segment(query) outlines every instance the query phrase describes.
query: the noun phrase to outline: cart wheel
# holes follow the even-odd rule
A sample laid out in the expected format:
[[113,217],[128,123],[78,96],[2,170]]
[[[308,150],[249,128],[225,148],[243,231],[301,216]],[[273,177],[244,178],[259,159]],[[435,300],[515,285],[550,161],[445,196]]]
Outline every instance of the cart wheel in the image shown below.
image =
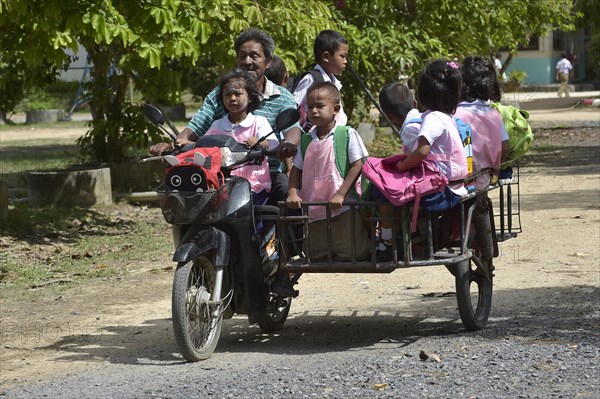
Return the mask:
[[[473,252],[472,258],[457,264],[455,270],[456,289],[459,312],[463,325],[467,330],[474,331],[485,327],[490,313],[492,301],[493,279],[492,268],[493,241],[488,212],[483,212],[476,215],[474,219],[474,232],[469,247]],[[472,246],[476,240],[477,247]]]

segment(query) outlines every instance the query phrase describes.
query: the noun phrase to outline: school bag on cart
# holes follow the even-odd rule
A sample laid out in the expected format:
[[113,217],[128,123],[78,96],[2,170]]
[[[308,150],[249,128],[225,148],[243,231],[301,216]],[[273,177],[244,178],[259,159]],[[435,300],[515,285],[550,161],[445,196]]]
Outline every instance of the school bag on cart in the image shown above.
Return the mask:
[[506,161],[510,161],[518,159],[527,153],[534,139],[531,126],[528,121],[529,116],[528,112],[519,109],[511,105],[505,105],[498,103],[492,103],[491,106],[501,114],[507,132],[509,137],[509,151],[506,158]]
[[448,183],[448,179],[437,167],[432,161],[426,159],[417,166],[411,169],[403,171],[399,171],[396,167],[397,163],[405,159],[407,155],[402,154],[383,159],[374,157],[369,157],[363,166],[362,173],[386,198],[393,205],[398,206],[406,204],[414,201],[414,204],[411,223],[411,231],[416,231],[419,205],[421,198],[427,195],[444,191]]

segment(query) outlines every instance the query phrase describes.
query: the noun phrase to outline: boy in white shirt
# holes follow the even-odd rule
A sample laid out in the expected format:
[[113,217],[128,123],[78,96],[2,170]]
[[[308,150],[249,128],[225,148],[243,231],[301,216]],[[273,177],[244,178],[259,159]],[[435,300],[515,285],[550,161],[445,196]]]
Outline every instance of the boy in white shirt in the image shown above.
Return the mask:
[[[348,42],[343,35],[336,31],[332,30],[325,30],[320,32],[315,40],[314,47],[315,64],[314,69],[321,73],[322,78],[320,81],[332,82],[340,92],[342,85],[336,75],[341,75],[346,66],[349,47]],[[317,83],[312,73],[306,73],[293,90],[293,96],[297,104],[301,117],[300,124],[307,132],[310,127],[310,123],[307,118],[307,106],[306,99],[308,90],[313,83]],[[340,109],[334,120],[341,126],[346,125],[348,119],[340,103]]]
[[561,58],[556,65],[556,80],[560,82],[560,86],[557,93],[558,97],[561,97],[563,92],[567,99],[570,95],[569,78],[571,74],[573,67],[571,63],[567,58],[566,54],[562,53]]

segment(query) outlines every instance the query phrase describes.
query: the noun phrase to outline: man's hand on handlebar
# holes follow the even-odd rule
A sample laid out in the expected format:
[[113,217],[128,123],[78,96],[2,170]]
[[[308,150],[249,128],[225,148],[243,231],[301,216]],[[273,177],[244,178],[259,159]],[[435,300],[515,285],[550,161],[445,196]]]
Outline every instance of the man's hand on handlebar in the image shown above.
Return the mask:
[[299,127],[293,127],[285,133],[285,139],[280,143],[276,149],[277,157],[281,159],[292,157],[296,154],[297,150],[297,146],[299,145],[302,132]]
[[[186,127],[177,137],[176,144],[177,148],[180,148],[186,145],[195,143],[195,139],[199,138],[194,134],[192,130]],[[174,147],[172,143],[159,143],[154,145],[149,148],[149,153],[155,156],[159,156],[168,153],[172,152]]]
[[173,147],[171,143],[157,143],[159,144],[152,145],[149,149],[149,153],[155,156],[160,156],[164,154],[169,153],[171,152]]
[[277,146],[276,150],[277,156],[279,159],[283,159],[287,158],[292,157],[296,154],[297,150],[297,145],[293,143],[287,141],[283,141]]

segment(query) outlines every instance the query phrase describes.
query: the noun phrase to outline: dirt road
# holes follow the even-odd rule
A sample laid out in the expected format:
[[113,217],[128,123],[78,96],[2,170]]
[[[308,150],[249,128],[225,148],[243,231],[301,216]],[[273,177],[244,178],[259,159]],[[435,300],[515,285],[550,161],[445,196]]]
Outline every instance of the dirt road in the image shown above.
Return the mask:
[[[547,133],[538,139],[553,145],[548,152],[530,158],[521,175],[521,220],[524,230],[517,239],[501,244],[501,255],[495,260],[494,301],[488,329],[476,334],[465,333],[458,318],[453,277],[442,267],[402,270],[386,275],[335,274],[303,276],[286,326],[279,334],[263,334],[240,317],[227,321],[214,357],[200,364],[184,364],[175,347],[170,318],[170,290],[173,274],[169,257],[143,265],[127,276],[91,280],[57,295],[50,290],[39,291],[35,301],[19,302],[8,299],[0,302],[0,397],[85,397],[208,396],[259,397],[266,391],[251,391],[256,385],[271,390],[273,397],[296,396],[282,387],[290,382],[303,396],[337,397],[353,395],[355,387],[367,387],[368,397],[397,396],[407,388],[416,397],[439,393],[474,396],[484,388],[496,393],[495,397],[550,397],[549,382],[560,382],[557,395],[592,397],[600,383],[597,365],[600,358],[600,169],[600,132],[597,127],[569,135]],[[419,361],[420,350],[441,355],[440,364]],[[240,372],[237,387],[224,377],[230,372]],[[521,373],[527,375],[520,381],[513,380]]]

